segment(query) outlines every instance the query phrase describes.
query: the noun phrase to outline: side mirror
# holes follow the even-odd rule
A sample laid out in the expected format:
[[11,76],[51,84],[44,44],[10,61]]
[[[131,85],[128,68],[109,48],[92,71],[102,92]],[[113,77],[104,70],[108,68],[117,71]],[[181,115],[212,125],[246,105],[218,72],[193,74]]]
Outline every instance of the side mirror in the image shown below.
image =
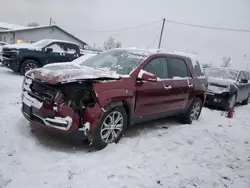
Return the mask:
[[248,83],[248,80],[246,79],[242,79],[238,82],[243,83]]
[[46,52],[49,52],[47,53],[52,52],[53,52],[53,49],[51,48],[46,48]]
[[157,78],[154,74],[147,72],[143,70],[140,70],[139,74],[138,75],[138,79],[145,81],[153,82],[157,82]]

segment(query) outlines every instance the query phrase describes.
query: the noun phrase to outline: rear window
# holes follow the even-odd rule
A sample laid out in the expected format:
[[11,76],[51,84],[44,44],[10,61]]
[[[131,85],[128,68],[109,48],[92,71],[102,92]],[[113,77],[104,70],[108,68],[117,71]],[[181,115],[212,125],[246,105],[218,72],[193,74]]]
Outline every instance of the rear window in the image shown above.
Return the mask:
[[205,76],[204,72],[199,62],[197,61],[192,63],[194,64],[193,65],[195,73],[197,77]]
[[188,74],[188,70],[186,64],[182,59],[174,58],[168,58],[167,60],[168,64],[169,76],[169,78],[185,78],[189,77]]

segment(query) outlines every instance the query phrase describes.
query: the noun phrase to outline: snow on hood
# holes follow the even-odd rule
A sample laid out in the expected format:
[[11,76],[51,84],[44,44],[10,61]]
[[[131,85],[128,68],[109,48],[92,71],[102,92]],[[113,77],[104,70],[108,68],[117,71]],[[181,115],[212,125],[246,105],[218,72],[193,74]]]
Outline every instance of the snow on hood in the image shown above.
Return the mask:
[[50,66],[32,70],[26,73],[29,75],[34,78],[39,79],[43,81],[48,82],[52,84],[66,82],[73,82],[78,80],[99,79],[103,78],[110,79],[119,79],[120,75],[117,74],[112,72],[96,69],[84,66],[75,65],[73,64],[66,63],[62,65],[60,65]]
[[228,86],[235,83],[237,81],[230,79],[225,79],[212,77],[208,77],[208,82],[211,83],[220,85],[224,86]]
[[25,49],[23,48],[27,49],[36,50],[41,50],[41,47],[37,47],[30,43],[23,43],[21,44],[12,44],[4,45],[3,48],[18,49]]

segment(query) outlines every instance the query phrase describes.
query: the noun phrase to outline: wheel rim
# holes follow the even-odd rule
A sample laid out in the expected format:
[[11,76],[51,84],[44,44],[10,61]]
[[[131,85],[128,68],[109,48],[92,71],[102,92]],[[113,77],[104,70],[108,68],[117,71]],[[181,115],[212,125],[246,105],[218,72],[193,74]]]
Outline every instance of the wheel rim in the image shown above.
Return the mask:
[[27,63],[25,67],[25,72],[26,72],[33,69],[37,68],[37,65],[33,63]]
[[194,104],[191,111],[190,116],[190,117],[192,121],[196,121],[198,118],[200,113],[201,107],[200,103],[198,102],[194,103]]
[[123,130],[123,124],[124,120],[122,115],[120,112],[116,111],[114,111],[107,116],[103,122],[101,129],[100,136],[101,134],[101,139],[106,143],[110,143],[114,142],[116,138],[120,135],[122,130]]

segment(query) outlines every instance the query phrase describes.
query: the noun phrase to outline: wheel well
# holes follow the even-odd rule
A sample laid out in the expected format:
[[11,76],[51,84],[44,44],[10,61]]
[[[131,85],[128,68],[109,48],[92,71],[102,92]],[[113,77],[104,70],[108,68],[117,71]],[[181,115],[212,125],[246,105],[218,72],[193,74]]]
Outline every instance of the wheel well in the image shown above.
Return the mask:
[[125,101],[121,101],[113,102],[105,106],[104,107],[105,110],[109,110],[116,107],[123,106],[127,114],[128,120],[128,125],[130,125],[131,117],[130,118],[131,114],[131,110],[130,105],[127,101],[123,100]]
[[205,97],[204,94],[200,94],[195,97],[202,99],[201,100],[204,105],[205,100],[204,102]]
[[236,100],[238,96],[238,95],[237,91],[234,91],[236,92],[232,93],[236,95]]
[[125,109],[127,113],[128,121],[127,120],[128,123],[128,127],[130,125],[131,117],[131,110],[130,105],[127,101],[123,101],[123,106]]
[[26,57],[24,58],[23,58],[20,64],[19,69],[20,69],[22,63],[27,60],[31,60],[36,61],[41,67],[41,63],[40,59],[32,57]]

